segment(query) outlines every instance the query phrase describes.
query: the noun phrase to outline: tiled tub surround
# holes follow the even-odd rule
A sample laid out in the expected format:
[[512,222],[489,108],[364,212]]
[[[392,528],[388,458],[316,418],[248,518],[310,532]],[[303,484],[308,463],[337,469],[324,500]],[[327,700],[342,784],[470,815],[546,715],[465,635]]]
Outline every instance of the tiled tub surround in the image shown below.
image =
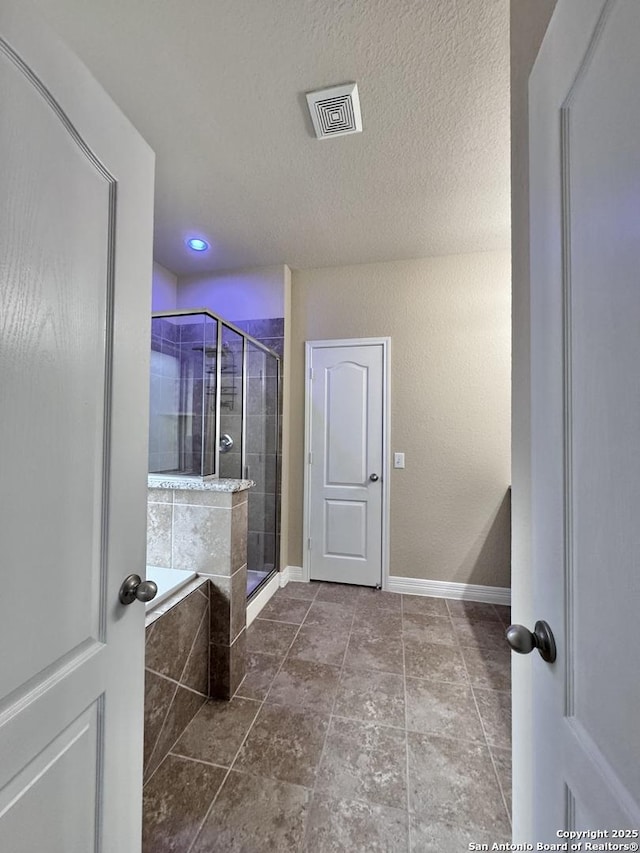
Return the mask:
[[144,775],[145,781],[162,762],[172,746],[209,696],[209,618],[210,614],[209,585],[207,578],[195,578],[157,607],[148,611],[146,618],[144,746]]
[[185,850],[191,853],[235,852],[326,853],[330,851],[405,853],[459,853],[471,843],[510,841],[510,655],[504,639],[509,608],[409,596],[338,585],[290,583],[275,595],[248,630],[249,670],[231,702],[204,703],[144,791],[149,844],[144,853]]
[[246,580],[248,496],[252,482],[245,480],[203,480],[199,478],[163,478],[150,477],[148,493],[147,560],[149,564],[193,570],[210,581],[211,614],[210,619],[210,696],[229,699],[244,676],[246,652]]

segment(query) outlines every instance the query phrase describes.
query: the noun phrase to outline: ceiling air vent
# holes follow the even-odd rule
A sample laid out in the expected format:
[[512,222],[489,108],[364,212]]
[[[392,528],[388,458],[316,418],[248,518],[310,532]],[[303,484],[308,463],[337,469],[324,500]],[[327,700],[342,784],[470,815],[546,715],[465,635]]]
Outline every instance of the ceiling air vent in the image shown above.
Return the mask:
[[354,133],[362,132],[362,124],[357,84],[350,83],[323,90],[307,93],[306,97],[317,138],[322,139]]

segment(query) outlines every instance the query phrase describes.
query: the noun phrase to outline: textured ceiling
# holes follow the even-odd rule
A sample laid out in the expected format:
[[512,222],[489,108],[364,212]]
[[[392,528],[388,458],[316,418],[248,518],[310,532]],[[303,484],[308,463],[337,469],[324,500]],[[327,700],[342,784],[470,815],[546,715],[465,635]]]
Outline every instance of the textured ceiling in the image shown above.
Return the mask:
[[[157,153],[155,256],[176,273],[287,263],[295,268],[337,265],[499,249],[509,246],[509,79],[508,0],[32,0],[91,69]],[[304,92],[350,81],[359,83],[364,133],[323,141],[314,138],[304,99]],[[208,238],[213,249],[205,256],[195,256],[184,247],[184,238],[193,232]]]

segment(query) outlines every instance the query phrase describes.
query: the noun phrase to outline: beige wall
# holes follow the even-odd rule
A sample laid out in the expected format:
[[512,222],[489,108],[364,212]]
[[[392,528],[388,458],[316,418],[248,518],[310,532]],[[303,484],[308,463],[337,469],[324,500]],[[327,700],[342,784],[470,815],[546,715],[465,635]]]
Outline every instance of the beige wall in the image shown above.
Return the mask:
[[510,512],[507,492],[510,480],[510,254],[499,252],[343,267],[294,271],[292,288],[291,397],[288,564],[302,566],[304,401],[304,340],[380,336],[391,336],[391,450],[406,452],[406,469],[391,472],[391,575],[499,586],[510,585]]

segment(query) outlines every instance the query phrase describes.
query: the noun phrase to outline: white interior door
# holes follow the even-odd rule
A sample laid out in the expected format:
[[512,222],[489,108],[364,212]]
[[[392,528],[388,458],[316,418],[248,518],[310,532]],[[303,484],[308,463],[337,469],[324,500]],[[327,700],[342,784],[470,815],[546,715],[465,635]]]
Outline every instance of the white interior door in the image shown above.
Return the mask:
[[385,385],[385,346],[383,342],[314,342],[307,345],[308,390],[307,481],[307,555],[310,579],[380,587],[382,578],[383,520],[383,436]]
[[11,2],[0,5],[0,563],[0,850],[10,853],[133,853],[140,849],[144,642],[144,605],[125,607],[118,602],[119,584],[130,571],[144,574],[153,169],[153,153],[80,63],[39,23]]
[[[536,841],[557,841],[557,830],[608,830],[610,842],[636,843],[640,819],[640,664],[637,635],[640,606],[640,153],[640,4],[635,0],[559,0],[530,81],[532,363],[533,571],[535,614],[550,623],[558,645],[557,663],[547,664],[536,655],[533,665],[534,728],[533,827]],[[637,834],[635,839],[611,837],[616,829]],[[522,795],[521,780],[515,778],[514,796]]]

